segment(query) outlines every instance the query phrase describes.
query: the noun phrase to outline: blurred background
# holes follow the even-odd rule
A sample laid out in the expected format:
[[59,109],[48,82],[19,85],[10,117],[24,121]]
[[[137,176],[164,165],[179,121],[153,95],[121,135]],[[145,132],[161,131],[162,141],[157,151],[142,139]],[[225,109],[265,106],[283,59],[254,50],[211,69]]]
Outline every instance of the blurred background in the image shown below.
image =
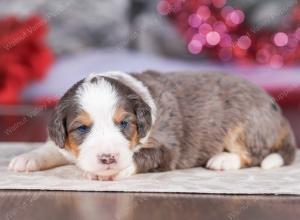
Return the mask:
[[49,115],[58,98],[74,83],[92,72],[101,72],[111,70],[119,70],[127,72],[139,72],[150,69],[166,72],[180,70],[209,71],[218,71],[239,75],[264,88],[282,106],[284,113],[290,120],[299,140],[300,134],[300,22],[300,3],[296,0],[161,0],[148,1],[144,0],[104,0],[94,1],[68,0],[64,1],[52,0],[1,0],[0,6],[0,141],[44,141],[46,137],[46,126]]

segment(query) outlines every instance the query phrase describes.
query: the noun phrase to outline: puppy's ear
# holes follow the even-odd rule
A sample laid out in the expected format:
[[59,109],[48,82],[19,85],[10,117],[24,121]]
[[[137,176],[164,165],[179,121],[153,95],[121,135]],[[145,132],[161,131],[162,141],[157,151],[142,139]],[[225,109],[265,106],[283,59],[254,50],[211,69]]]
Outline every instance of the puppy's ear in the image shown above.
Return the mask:
[[76,97],[76,92],[78,88],[84,81],[84,78],[73,85],[63,96],[55,108],[50,118],[50,120],[48,124],[48,132],[50,137],[55,143],[57,145],[61,148],[64,148],[65,142],[67,137],[67,133],[66,124],[67,114],[74,111],[74,110],[78,108],[75,106],[76,101],[74,101],[74,97]]
[[66,121],[64,112],[62,108],[61,109],[61,104],[58,104],[55,108],[50,118],[50,120],[48,124],[48,132],[50,137],[55,143],[57,145],[61,148],[64,148],[64,146],[67,134],[66,133]]
[[142,138],[146,136],[148,131],[150,130],[152,122],[151,113],[151,108],[139,97],[130,95],[129,97],[134,103],[134,109],[137,121],[137,125],[139,137]]

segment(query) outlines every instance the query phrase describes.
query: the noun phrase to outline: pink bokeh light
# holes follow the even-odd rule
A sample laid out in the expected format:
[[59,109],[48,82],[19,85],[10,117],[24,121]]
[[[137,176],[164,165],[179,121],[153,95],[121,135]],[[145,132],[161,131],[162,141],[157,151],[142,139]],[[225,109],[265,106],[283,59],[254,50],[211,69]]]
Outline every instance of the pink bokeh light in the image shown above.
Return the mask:
[[233,23],[234,25],[238,25],[242,23],[243,22],[245,17],[244,13],[240,10],[233,10],[233,11],[229,13],[226,17],[226,19]]
[[213,30],[212,29],[211,25],[207,23],[204,23],[200,25],[198,31],[199,29],[199,33],[201,33],[205,35],[209,32]]
[[226,32],[227,32],[227,28],[225,24],[221,21],[218,21],[213,24],[213,29],[219,33],[222,34]]
[[290,48],[296,48],[298,45],[298,40],[296,36],[297,35],[291,35],[288,37],[288,41],[287,46]]
[[279,47],[283,47],[283,46],[287,45],[288,41],[288,35],[286,33],[282,32],[277,32],[279,33],[276,33],[273,39],[274,44]]
[[188,45],[188,49],[190,53],[195,54],[199,54],[201,52],[202,48],[202,43],[200,41],[196,40],[191,40],[189,44]]
[[226,7],[222,8],[221,12],[221,16],[225,19],[226,19],[227,15],[233,11],[234,9],[230,6],[224,6]]
[[202,19],[198,14],[194,13],[195,14],[191,14],[189,17],[188,21],[191,27],[195,27],[193,28],[200,27],[198,26],[202,23]]
[[238,47],[244,50],[247,50],[251,45],[251,40],[248,36],[244,35],[240,37],[237,42]]
[[223,34],[221,37],[220,46],[223,47],[231,47],[232,45],[232,39],[230,35],[228,34]]
[[219,33],[215,31],[210,31],[212,32],[207,33],[206,38],[207,43],[212,46],[213,46],[217,45],[220,41],[221,38]]
[[196,40],[201,42],[203,46],[204,45],[206,44],[206,36],[205,35],[201,33],[196,33],[198,34],[193,35],[192,40]]
[[170,13],[171,7],[168,1],[162,0],[157,4],[157,11],[162,15],[166,15]]
[[200,6],[197,11],[197,13],[200,17],[201,19],[205,21],[206,20],[211,16],[211,12],[209,8],[207,6],[203,5],[204,6]]
[[211,0],[212,3],[214,7],[219,8],[225,7],[223,6],[226,4],[226,0]]

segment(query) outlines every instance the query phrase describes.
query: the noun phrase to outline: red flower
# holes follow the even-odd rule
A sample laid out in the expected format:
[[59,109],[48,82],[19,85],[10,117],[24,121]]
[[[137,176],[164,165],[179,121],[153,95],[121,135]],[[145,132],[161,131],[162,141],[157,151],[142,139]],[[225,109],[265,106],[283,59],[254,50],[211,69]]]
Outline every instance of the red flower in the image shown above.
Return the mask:
[[38,80],[43,78],[50,65],[53,61],[53,55],[51,50],[46,46],[45,37],[47,30],[47,22],[38,16],[33,16],[29,18],[21,21],[14,17],[10,17],[0,20],[0,103],[14,103],[18,101],[21,92],[24,87],[34,80]]

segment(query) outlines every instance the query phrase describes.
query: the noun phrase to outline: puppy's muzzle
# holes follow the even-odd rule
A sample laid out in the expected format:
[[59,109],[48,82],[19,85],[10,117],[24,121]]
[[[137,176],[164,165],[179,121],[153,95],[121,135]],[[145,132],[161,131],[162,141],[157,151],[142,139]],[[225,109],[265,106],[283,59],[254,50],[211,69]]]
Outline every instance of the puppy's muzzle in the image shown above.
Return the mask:
[[119,154],[100,154],[102,155],[97,155],[98,162],[105,165],[109,165],[116,164],[118,160]]

